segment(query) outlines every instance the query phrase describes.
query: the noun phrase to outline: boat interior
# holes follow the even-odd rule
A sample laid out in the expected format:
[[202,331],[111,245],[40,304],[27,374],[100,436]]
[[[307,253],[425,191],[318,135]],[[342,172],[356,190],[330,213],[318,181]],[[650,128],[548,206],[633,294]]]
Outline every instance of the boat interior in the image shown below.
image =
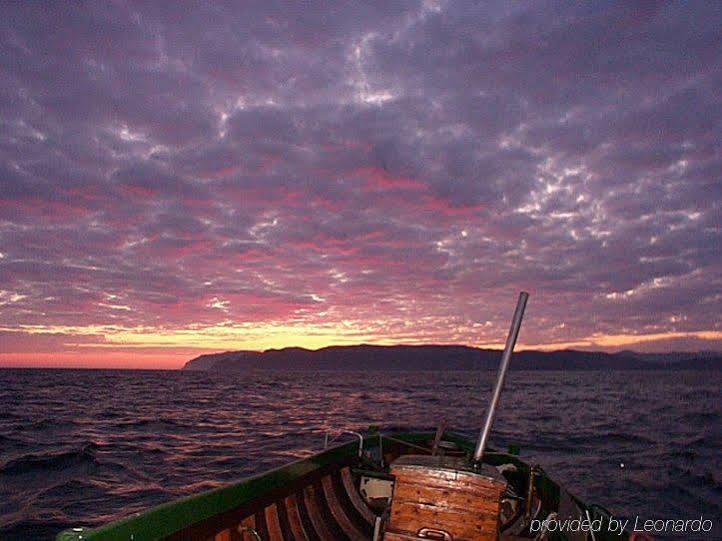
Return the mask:
[[[268,490],[254,491],[253,497],[227,510],[191,524],[163,538],[169,540],[245,541],[268,540],[316,540],[437,539],[443,540],[484,539],[554,539],[530,531],[531,519],[561,512],[580,515],[584,507],[544,474],[541,468],[529,466],[514,454],[489,451],[484,455],[483,478],[496,476],[503,480],[503,488],[494,499],[496,523],[491,525],[492,533],[460,537],[446,531],[448,521],[474,522],[465,515],[479,513],[471,500],[454,502],[455,485],[465,485],[457,474],[443,492],[445,514],[439,517],[439,509],[432,510],[431,521],[412,532],[390,533],[394,493],[400,496],[392,466],[402,461],[421,462],[421,457],[431,459],[444,470],[464,470],[455,465],[467,462],[471,447],[467,439],[451,434],[435,440],[432,434],[379,434],[332,448],[314,458],[312,465],[308,459],[294,464],[305,467],[305,472],[290,471],[293,465],[274,471],[286,480],[275,486],[274,479],[267,479]],[[429,472],[420,470],[422,484],[428,481]],[[468,486],[459,486],[464,495],[469,496]],[[421,501],[421,506],[437,503]]]

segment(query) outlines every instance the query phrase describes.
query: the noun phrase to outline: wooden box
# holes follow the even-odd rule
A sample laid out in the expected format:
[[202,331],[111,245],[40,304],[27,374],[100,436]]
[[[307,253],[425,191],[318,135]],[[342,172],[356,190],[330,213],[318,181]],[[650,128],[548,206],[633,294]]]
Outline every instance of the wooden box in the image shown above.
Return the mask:
[[395,477],[395,481],[390,516],[385,529],[384,540],[389,541],[416,539],[428,539],[448,541],[489,541],[498,539],[499,509],[500,497],[506,487],[506,482],[494,467],[484,466],[478,470],[470,468],[463,457],[408,455],[399,458],[391,466],[391,472]]

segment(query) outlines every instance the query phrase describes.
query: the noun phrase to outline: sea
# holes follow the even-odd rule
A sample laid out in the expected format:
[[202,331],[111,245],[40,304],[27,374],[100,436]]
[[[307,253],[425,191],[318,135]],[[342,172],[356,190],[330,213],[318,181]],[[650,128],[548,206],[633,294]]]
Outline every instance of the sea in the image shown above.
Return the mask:
[[[315,372],[259,371],[240,373],[169,371],[36,369],[0,369],[0,540],[48,540],[67,527],[98,525],[180,497],[215,488],[320,451],[326,434],[378,425],[387,430],[433,430],[443,418],[453,431],[477,437],[495,377],[495,371],[465,372]],[[617,517],[640,520],[701,519],[713,521],[710,533],[654,536],[660,539],[722,539],[722,371],[515,371],[511,366],[489,442],[496,448],[519,445],[521,457],[538,465],[584,502],[601,504]]]

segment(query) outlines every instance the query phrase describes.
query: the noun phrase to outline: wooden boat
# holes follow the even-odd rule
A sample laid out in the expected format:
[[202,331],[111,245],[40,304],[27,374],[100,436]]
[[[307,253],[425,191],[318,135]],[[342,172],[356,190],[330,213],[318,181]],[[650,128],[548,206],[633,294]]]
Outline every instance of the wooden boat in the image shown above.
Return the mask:
[[514,452],[503,453],[486,450],[486,443],[528,295],[521,293],[483,429],[476,445],[465,437],[446,432],[444,422],[435,433],[386,433],[372,427],[364,434],[353,432],[358,440],[325,449],[318,454],[232,485],[162,505],[96,529],[75,528],[58,534],[57,541],[104,540],[199,540],[203,541],[306,540],[398,541],[405,540],[475,541],[535,539],[580,541],[636,538],[635,534],[611,529],[611,515],[598,506],[587,506],[547,476],[540,467],[527,464]]
[[[386,433],[373,431],[364,435],[362,452],[359,457],[359,441],[354,441],[332,447],[318,454],[231,485],[165,504],[92,530],[79,528],[68,530],[58,535],[58,541],[104,540],[209,540],[218,541],[241,540],[373,540],[375,527],[379,529],[378,539],[383,539],[383,530],[390,516],[389,496],[393,494],[393,478],[387,466],[402,457],[431,457],[434,433]],[[557,517],[589,518],[602,526],[594,532],[596,541],[621,539],[618,535],[608,532],[609,514],[598,506],[588,506],[570,494],[539,467],[530,465],[514,454],[488,451],[484,455],[484,465],[501,471],[508,484],[499,501],[499,530],[501,540],[534,539],[540,532],[529,532],[533,520],[538,524],[555,513]],[[464,437],[453,433],[445,433],[434,458],[440,463],[467,458],[473,449],[473,443]],[[584,533],[561,536],[549,531],[545,539],[587,540]]]

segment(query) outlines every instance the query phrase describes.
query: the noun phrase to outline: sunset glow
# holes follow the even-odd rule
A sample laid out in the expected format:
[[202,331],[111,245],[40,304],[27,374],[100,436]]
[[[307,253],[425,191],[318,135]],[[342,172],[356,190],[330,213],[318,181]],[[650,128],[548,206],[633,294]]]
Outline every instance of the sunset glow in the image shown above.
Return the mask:
[[722,350],[721,178],[719,89],[722,83],[719,10],[706,4],[468,5],[460,2],[352,3],[335,8],[307,6],[302,14],[262,3],[175,7],[123,1],[93,5],[15,3],[3,7],[0,116],[0,366],[71,366],[176,368],[195,355],[216,351],[358,344],[458,344],[501,348],[518,290],[532,293],[518,348],[663,351]]

